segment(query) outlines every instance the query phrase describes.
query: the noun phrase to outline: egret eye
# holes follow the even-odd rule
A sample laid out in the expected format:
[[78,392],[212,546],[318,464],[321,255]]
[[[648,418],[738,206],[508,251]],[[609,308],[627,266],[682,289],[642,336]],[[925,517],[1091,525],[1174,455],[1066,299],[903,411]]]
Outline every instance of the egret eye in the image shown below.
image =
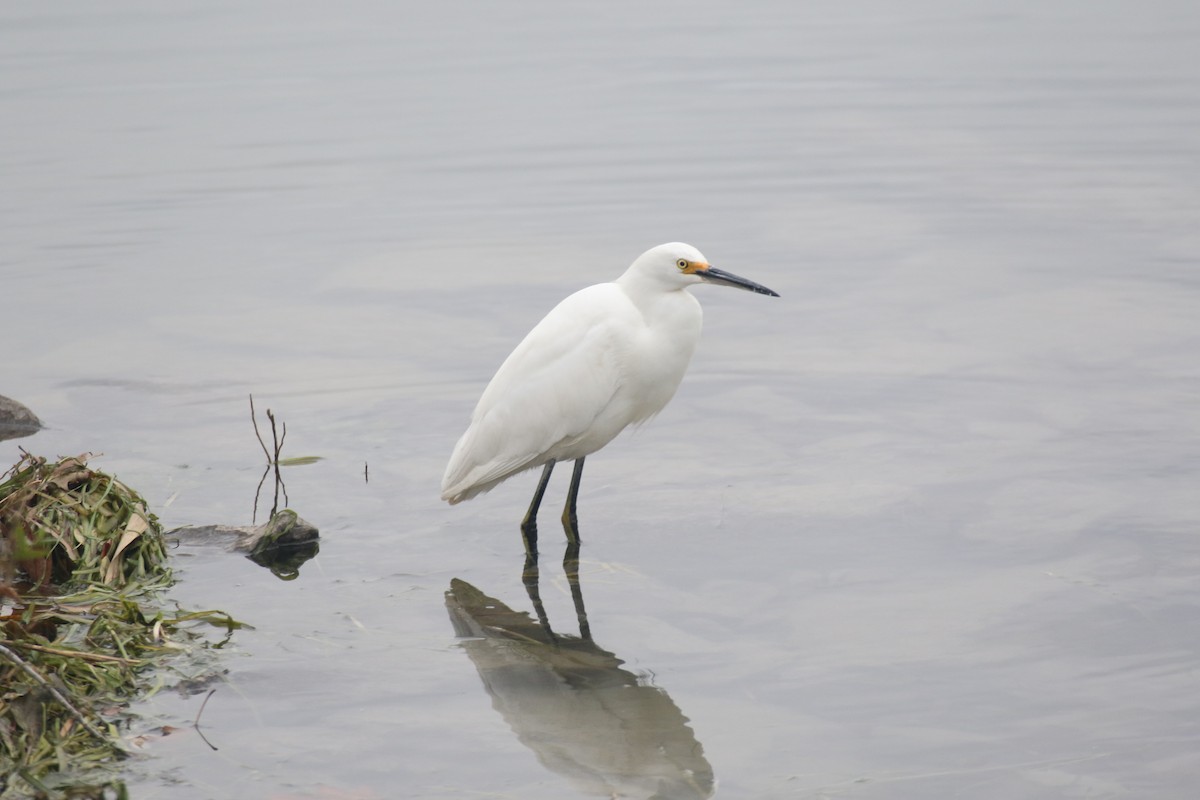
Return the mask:
[[685,259],[681,258],[676,261],[677,267],[681,270],[685,270],[689,266],[689,262]]

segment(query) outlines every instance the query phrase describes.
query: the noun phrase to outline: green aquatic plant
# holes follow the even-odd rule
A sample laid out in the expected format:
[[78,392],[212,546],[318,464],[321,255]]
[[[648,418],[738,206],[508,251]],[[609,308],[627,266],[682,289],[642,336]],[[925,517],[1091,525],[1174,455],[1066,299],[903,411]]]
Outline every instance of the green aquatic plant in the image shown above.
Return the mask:
[[221,611],[183,611],[162,600],[161,593],[172,581],[162,529],[138,494],[114,478],[88,466],[86,455],[51,461],[25,453],[0,482],[0,798],[51,797],[122,797],[124,789],[115,778],[118,764],[133,748],[131,701],[154,694],[162,685],[164,668],[180,654],[224,645],[203,633],[206,624],[224,629],[226,637],[242,625]]
[[86,466],[90,453],[51,462],[22,451],[21,459],[0,480],[0,537],[13,565],[22,569],[30,580],[42,586],[49,584],[122,586],[132,583],[166,586],[171,580],[162,528],[140,495],[111,476]]

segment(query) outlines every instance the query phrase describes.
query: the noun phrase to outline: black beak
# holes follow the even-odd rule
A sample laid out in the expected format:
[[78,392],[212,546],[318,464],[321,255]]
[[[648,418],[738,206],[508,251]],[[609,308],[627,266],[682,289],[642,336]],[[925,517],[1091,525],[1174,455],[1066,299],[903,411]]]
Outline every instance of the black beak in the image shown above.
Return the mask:
[[695,274],[706,282],[738,288],[769,296],[778,297],[778,293],[762,285],[725,271],[710,266],[703,269],[697,269]]

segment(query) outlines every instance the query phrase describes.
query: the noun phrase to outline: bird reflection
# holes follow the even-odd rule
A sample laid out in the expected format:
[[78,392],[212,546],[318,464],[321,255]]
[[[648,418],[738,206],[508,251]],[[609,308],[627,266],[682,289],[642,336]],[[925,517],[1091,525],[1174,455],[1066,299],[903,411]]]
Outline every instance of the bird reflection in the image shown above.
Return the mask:
[[684,716],[666,692],[620,666],[625,662],[593,642],[579,586],[577,548],[569,548],[564,563],[580,626],[580,636],[557,634],[551,628],[539,593],[537,560],[528,560],[522,577],[537,617],[513,609],[462,580],[453,579],[445,600],[454,627],[497,709],[521,742],[532,750],[546,768],[565,777],[583,793],[595,796],[663,800],[695,800],[712,796],[714,785],[712,770]]

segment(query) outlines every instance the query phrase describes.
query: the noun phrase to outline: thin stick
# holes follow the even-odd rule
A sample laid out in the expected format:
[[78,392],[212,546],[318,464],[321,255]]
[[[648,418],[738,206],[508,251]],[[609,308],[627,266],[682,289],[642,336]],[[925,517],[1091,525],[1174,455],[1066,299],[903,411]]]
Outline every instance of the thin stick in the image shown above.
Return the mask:
[[260,496],[262,486],[265,482],[265,479],[270,471],[270,464],[268,464],[264,471],[256,490],[256,491],[252,514],[252,522],[256,521],[257,513],[257,508]]
[[61,692],[46,680],[41,674],[12,651],[3,645],[0,645],[0,654],[10,661],[40,684],[47,691],[74,717],[87,732],[99,739],[107,741],[109,739],[92,725],[77,708],[72,705]]
[[[252,421],[256,436],[261,447],[269,464],[271,457],[259,431],[257,424],[252,393],[249,397]],[[270,416],[270,412],[268,409],[268,416]]]
[[280,472],[280,459],[287,432],[286,423],[282,423],[282,435],[278,430],[275,417],[271,409],[266,409],[266,416],[270,422],[273,444],[274,456],[267,447],[257,424],[256,414],[252,394],[249,394],[252,422],[256,436],[267,462],[267,466],[256,492],[252,519],[257,520],[257,507],[262,486],[266,477],[273,469],[275,477],[275,486],[273,496],[273,505],[269,516],[274,518],[279,506],[279,494],[282,487],[285,506],[289,503],[287,491]]
[[10,645],[24,649],[34,650],[64,657],[78,658],[82,660],[98,662],[115,662],[130,666],[138,666],[145,662],[138,660],[81,651],[57,649],[20,641],[10,641]]
[[278,500],[280,488],[283,490],[285,507],[289,502],[285,486],[280,473],[279,460],[283,444],[286,437],[286,423],[282,423],[283,435],[277,437],[276,420],[272,412],[269,408],[266,413],[271,423],[272,434],[275,457],[272,462],[274,469],[276,482],[274,496],[274,501],[271,515],[272,519],[278,509]]
[[283,492],[284,498],[284,503],[285,507],[290,504],[285,484],[282,479],[279,469],[279,460],[287,432],[286,422],[282,422],[282,432],[276,450],[276,459],[275,464],[276,474]]
[[216,691],[216,688],[210,690],[204,699],[193,723],[193,727],[202,740],[215,752],[219,749],[209,741],[204,735],[199,726],[199,720],[209,700]]

